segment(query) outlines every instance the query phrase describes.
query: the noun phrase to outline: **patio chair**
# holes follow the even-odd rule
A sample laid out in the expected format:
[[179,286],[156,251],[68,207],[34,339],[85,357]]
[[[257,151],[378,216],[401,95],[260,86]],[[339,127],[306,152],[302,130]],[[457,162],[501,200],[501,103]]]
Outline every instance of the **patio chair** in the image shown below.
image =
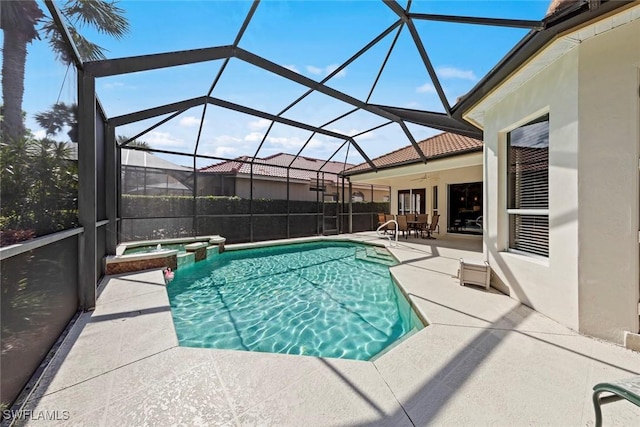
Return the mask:
[[[394,234],[395,234],[395,224],[393,223],[389,223],[388,225],[387,223],[386,232],[388,232]],[[389,214],[385,214],[385,221],[383,222],[387,222],[394,219],[394,216]]]
[[[602,427],[602,420],[601,405],[625,399],[639,407],[640,407],[640,375],[629,379],[609,382],[600,383],[593,387],[593,401],[595,413],[595,423],[596,427]],[[609,393],[610,395],[599,397],[603,393]]]
[[422,232],[426,232],[427,235],[421,237],[428,239],[436,239],[432,235],[438,224],[440,214],[434,214],[431,222],[428,227],[426,227],[422,230],[421,234],[422,236]]
[[403,232],[403,236],[408,239],[409,228],[408,225],[407,220],[407,216],[405,215],[398,215],[396,219],[398,223],[398,231],[402,231]]
[[[385,223],[385,216],[383,213],[379,213],[378,216],[378,225],[376,225],[376,228],[380,227],[381,225]],[[384,234],[387,234],[387,230],[385,226],[384,230]]]
[[416,220],[419,223],[415,230],[417,238],[420,233],[421,236],[423,228],[426,228],[428,224],[428,214],[418,214]]

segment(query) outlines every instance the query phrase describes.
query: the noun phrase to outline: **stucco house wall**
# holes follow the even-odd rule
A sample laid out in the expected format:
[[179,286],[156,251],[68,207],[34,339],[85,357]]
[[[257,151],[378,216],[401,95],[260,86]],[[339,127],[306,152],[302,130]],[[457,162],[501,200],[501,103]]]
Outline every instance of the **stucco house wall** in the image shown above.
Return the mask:
[[[258,179],[254,176],[253,185],[253,198],[256,199],[260,198],[286,200],[287,198],[287,189],[286,181]],[[316,201],[316,192],[310,191],[308,183],[293,182],[290,182],[289,194],[290,200]],[[250,185],[250,181],[248,178],[236,177],[236,195],[242,198],[250,198],[251,194]]]
[[[640,80],[640,21],[636,20],[587,39],[562,55],[484,112],[485,174],[485,207],[484,252],[493,269],[492,284],[540,312],[572,328],[587,334],[622,343],[625,331],[638,332],[639,253],[638,248],[638,193],[639,123],[640,118],[638,91]],[[508,251],[508,222],[506,192],[506,145],[508,132],[545,113],[549,115],[549,255],[547,259]]]
[[579,176],[578,187],[579,207],[579,298],[580,330],[588,334],[608,338],[621,343],[623,330],[638,332],[639,273],[638,268],[639,193],[638,180],[640,133],[640,19],[584,41],[579,48],[580,55],[578,68],[579,94],[579,150],[578,154]]
[[[578,330],[578,274],[577,270],[578,228],[577,188],[578,112],[577,100],[578,88],[578,49],[573,49],[527,82],[490,109],[485,112],[484,142],[485,146],[485,190],[484,195],[485,211],[484,252],[492,267],[495,276],[494,285],[540,312]],[[506,153],[508,132],[549,112],[549,256],[547,260],[527,255],[508,252],[509,230],[507,207],[507,176]]]

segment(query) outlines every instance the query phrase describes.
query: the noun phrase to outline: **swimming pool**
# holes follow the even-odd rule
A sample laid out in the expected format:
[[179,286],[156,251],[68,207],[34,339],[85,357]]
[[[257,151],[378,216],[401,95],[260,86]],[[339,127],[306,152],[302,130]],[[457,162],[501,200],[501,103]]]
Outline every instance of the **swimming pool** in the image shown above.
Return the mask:
[[389,266],[396,262],[384,249],[348,242],[333,241],[296,244],[226,252],[205,261],[181,268],[167,288],[175,327],[180,344],[184,346],[244,350],[364,360],[368,360],[402,337],[424,327],[390,277]]

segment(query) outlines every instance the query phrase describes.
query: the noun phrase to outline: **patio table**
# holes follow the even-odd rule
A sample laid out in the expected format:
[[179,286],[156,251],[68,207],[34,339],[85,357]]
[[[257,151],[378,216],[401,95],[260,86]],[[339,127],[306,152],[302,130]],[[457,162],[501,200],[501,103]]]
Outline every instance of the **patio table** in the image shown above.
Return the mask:
[[418,235],[418,233],[423,227],[427,225],[427,223],[423,221],[412,220],[414,221],[407,221],[408,226],[409,230],[409,235],[412,229],[416,232],[416,238]]

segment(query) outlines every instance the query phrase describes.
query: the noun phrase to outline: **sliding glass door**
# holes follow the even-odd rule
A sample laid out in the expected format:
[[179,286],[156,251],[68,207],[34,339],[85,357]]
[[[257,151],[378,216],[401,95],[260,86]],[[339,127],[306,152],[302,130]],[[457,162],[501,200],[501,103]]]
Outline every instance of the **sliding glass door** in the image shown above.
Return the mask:
[[482,195],[482,182],[475,183],[453,184],[449,185],[448,204],[448,218],[447,231],[450,233],[473,234],[482,235],[483,208]]

